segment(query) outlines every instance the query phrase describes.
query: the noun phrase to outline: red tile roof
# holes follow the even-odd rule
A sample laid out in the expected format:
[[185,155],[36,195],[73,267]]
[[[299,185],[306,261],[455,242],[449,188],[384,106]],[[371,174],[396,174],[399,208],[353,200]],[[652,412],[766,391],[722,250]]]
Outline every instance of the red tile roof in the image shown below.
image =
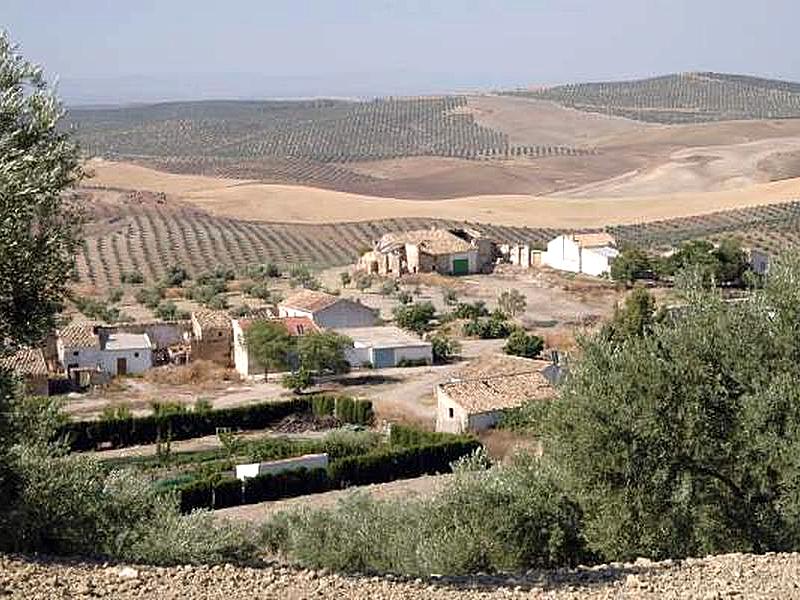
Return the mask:
[[22,348],[12,355],[4,358],[0,359],[0,367],[15,372],[19,375],[46,376],[48,372],[46,364],[42,350],[35,348]]
[[324,309],[338,302],[340,298],[336,296],[322,292],[304,289],[295,293],[284,300],[280,305],[286,307],[311,312],[316,312]]
[[237,320],[237,321],[243,332],[248,330],[254,323],[261,321],[274,322],[278,322],[284,325],[291,336],[299,336],[314,332],[321,331],[320,327],[313,322],[309,317],[285,317],[264,319],[262,318],[253,318],[245,317]]

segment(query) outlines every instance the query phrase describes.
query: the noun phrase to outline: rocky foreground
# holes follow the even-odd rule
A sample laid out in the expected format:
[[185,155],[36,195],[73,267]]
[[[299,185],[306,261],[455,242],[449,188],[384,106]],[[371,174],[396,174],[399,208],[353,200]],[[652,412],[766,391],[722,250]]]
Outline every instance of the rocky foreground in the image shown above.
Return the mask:
[[0,556],[0,598],[47,599],[97,598],[130,599],[282,599],[307,598],[346,600],[360,598],[381,600],[413,598],[420,599],[544,598],[550,599],[691,598],[711,599],[716,598],[800,598],[800,553],[756,556],[739,554],[656,563],[641,559],[631,564],[612,564],[566,571],[533,571],[518,577],[476,577],[403,580],[395,578],[351,577],[279,566],[256,568],[225,566],[188,566],[168,568],[99,564],[82,562],[39,560]]

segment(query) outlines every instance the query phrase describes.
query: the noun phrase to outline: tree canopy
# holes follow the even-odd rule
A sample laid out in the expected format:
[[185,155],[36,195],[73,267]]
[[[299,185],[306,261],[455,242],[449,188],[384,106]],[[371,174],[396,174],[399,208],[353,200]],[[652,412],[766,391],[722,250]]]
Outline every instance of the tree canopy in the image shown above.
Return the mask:
[[281,322],[264,320],[260,320],[251,324],[249,328],[245,331],[244,338],[245,345],[255,361],[264,369],[265,377],[272,370],[285,369],[289,364],[290,355],[294,347],[294,340]]
[[800,260],[788,257],[774,266],[764,289],[741,302],[725,302],[717,293],[697,286],[686,291],[686,304],[673,315],[654,321],[651,303],[642,292],[631,297],[620,330],[628,333],[611,340],[603,333],[585,338],[559,398],[533,420],[540,428],[546,455],[564,474],[563,485],[584,510],[585,535],[595,551],[618,560],[640,555],[660,558],[737,551],[783,550],[800,548],[800,376],[797,369],[800,341],[795,333],[800,317],[800,296],[795,283],[800,275]]

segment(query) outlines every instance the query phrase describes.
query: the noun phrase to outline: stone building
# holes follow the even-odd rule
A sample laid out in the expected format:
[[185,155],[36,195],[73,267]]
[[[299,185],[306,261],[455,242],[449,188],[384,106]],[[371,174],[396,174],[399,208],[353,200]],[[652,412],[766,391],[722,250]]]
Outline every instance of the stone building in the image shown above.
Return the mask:
[[405,274],[437,272],[446,275],[464,275],[491,271],[497,252],[495,243],[472,229],[450,229],[432,228],[425,230],[418,230],[399,233],[388,233],[375,243],[373,249],[362,256],[358,263],[358,269],[371,274],[398,277]]
[[534,360],[502,355],[489,358],[482,358],[461,370],[450,380],[436,386],[437,413],[436,431],[453,433],[474,432],[486,430],[498,424],[507,410],[520,407],[528,401],[552,398],[555,393],[554,382],[558,380],[558,367],[548,361]]
[[191,360],[206,360],[227,368],[231,366],[233,357],[233,334],[230,316],[225,311],[220,311],[204,309],[192,312],[191,317],[192,332],[191,351]]

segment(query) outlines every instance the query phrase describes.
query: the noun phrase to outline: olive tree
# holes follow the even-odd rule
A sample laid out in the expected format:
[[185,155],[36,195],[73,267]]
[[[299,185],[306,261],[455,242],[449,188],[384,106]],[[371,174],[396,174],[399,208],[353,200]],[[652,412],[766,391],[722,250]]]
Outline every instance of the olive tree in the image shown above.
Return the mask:
[[618,328],[612,337],[602,333],[584,338],[559,397],[530,421],[541,429],[546,457],[563,472],[565,488],[584,510],[585,534],[592,548],[608,559],[622,560],[640,555],[658,558],[740,551],[745,553],[800,548],[800,375],[797,371],[800,345],[795,326],[800,320],[800,294],[795,283],[800,277],[800,262],[796,257],[782,259],[772,270],[764,288],[742,302],[725,302],[716,291],[696,285],[686,290],[683,306],[672,314],[656,320],[641,315],[652,312],[642,293],[632,304],[631,317],[621,321],[635,326]]
[[[61,304],[73,266],[81,218],[77,205],[66,192],[82,177],[76,145],[56,126],[63,112],[60,103],[43,78],[41,68],[26,61],[4,33],[0,32],[0,359],[22,346],[37,343],[54,326],[55,316]],[[0,539],[3,539],[3,513],[11,506],[18,487],[8,450],[16,440],[16,430],[8,422],[17,389],[14,377],[0,368],[0,497],[4,498],[0,513]]]

